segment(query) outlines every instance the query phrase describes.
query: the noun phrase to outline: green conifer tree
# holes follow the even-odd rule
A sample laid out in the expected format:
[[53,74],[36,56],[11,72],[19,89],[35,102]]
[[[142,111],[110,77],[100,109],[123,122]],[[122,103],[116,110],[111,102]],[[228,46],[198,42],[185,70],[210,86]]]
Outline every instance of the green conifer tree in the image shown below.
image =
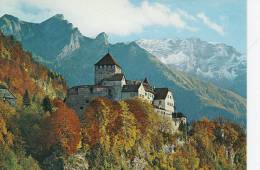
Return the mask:
[[26,106],[30,106],[31,104],[31,103],[28,90],[26,89],[24,94],[23,97],[23,105]]
[[42,106],[44,111],[47,112],[47,111],[52,112],[52,107],[51,102],[48,96],[47,96],[43,99],[42,104]]

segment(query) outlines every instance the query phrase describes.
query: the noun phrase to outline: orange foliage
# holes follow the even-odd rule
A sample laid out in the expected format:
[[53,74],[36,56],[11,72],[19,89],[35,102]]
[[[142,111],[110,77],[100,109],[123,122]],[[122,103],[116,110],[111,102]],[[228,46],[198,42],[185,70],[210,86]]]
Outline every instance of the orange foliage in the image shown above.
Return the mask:
[[146,127],[150,124],[148,116],[149,112],[145,106],[144,103],[138,100],[134,99],[130,99],[125,101],[129,106],[129,111],[133,113],[137,122],[137,128],[140,129],[141,133],[144,134],[145,134],[147,129]]
[[69,108],[60,100],[54,100],[54,104],[57,109],[52,115],[46,118],[43,122],[43,134],[42,141],[47,150],[48,149],[52,148],[50,147],[56,144],[60,144],[65,151],[69,154],[75,153],[80,142],[80,122],[76,114],[73,110]]
[[22,47],[21,47],[20,43],[14,41],[10,38],[4,36],[0,33],[0,83],[5,82],[11,90],[17,95],[22,96],[24,93],[25,89],[28,89],[30,95],[33,95],[37,93],[39,97],[44,97],[45,89],[41,85],[36,83],[36,82],[40,80],[47,83],[51,80],[52,86],[56,89],[61,91],[65,93],[66,89],[66,85],[64,81],[61,77],[57,76],[52,73],[45,67],[39,64],[33,60],[31,54],[27,52],[23,51]]
[[209,119],[204,119],[199,121],[198,121],[195,123],[193,129],[194,127],[194,131],[200,132],[203,133],[207,132],[207,134],[213,134],[214,128],[215,130],[216,124],[212,121],[207,120]]
[[[93,100],[87,108],[84,114],[84,119],[82,123],[82,127],[83,143],[92,146],[100,142],[101,137],[102,137],[100,133],[102,124],[106,121],[108,122],[106,126],[106,132],[110,139],[111,143],[113,143],[114,138],[119,132],[123,125],[122,114],[122,108],[119,102],[115,101],[108,100],[107,98],[98,98]],[[136,125],[138,130],[140,130],[142,134],[146,134],[148,128],[151,123],[148,116],[153,110],[149,110],[149,104],[144,103],[136,98],[131,100],[127,100],[125,101],[128,106],[129,110],[134,116],[136,120]],[[104,111],[103,111],[106,107],[109,111],[109,114],[105,116]],[[108,120],[104,120],[104,115],[106,118]]]
[[106,107],[108,107],[110,111],[106,118],[107,118],[108,125],[107,123],[106,133],[111,137],[111,141],[113,138],[118,132],[118,131],[122,125],[122,119],[120,114],[121,110],[121,108],[118,102],[109,100],[106,98],[99,98],[94,100],[93,100],[90,105],[86,110],[84,114],[84,119],[82,125],[82,127],[83,143],[88,144],[91,146],[96,145],[94,144],[99,143],[101,136],[100,131],[101,125],[105,122],[103,122],[104,117],[104,113],[102,110]]

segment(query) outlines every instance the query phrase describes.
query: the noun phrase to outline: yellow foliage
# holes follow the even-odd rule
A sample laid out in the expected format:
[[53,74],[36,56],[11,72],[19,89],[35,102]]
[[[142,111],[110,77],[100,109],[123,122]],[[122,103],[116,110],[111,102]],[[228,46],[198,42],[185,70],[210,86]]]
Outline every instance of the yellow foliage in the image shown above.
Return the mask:
[[0,114],[0,144],[8,144],[6,145],[11,146],[13,143],[13,134],[8,131],[6,125],[6,123],[2,116]]

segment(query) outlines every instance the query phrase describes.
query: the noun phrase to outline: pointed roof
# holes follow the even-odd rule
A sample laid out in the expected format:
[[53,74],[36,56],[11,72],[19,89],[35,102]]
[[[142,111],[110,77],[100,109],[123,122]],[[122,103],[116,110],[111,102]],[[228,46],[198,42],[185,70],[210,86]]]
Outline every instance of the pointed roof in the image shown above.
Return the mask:
[[154,100],[158,100],[165,99],[167,96],[169,89],[167,88],[155,88],[155,95]]
[[143,84],[145,91],[153,93],[155,93],[154,89],[149,83],[146,77],[143,81]]
[[124,85],[122,89],[122,92],[137,92],[141,85],[142,84],[130,84],[128,85]]
[[148,80],[145,76],[145,78],[143,82],[144,83],[149,84]]
[[116,65],[121,68],[121,67],[115,60],[111,55],[110,53],[107,53],[104,57],[99,60],[95,65],[101,66],[102,65]]

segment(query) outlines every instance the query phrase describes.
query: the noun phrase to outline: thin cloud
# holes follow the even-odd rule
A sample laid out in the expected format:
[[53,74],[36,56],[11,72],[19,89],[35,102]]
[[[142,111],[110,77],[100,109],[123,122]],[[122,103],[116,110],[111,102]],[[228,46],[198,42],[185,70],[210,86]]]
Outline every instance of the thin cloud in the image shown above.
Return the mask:
[[[0,5],[1,7],[0,14],[9,13],[23,19],[37,21],[41,21],[55,14],[60,13],[64,14],[65,18],[71,22],[81,30],[86,35],[93,36],[101,32],[106,32],[110,34],[121,35],[129,35],[133,33],[141,32],[148,27],[152,26],[173,27],[179,30],[197,31],[198,29],[188,24],[188,20],[192,20],[196,19],[185,11],[179,10],[174,11],[165,5],[158,3],[153,3],[146,1],[144,1],[138,5],[134,4],[129,0],[87,0],[84,1],[80,0],[46,0],[42,1],[36,0],[1,0]],[[41,11],[38,13],[34,11]]]
[[216,23],[212,21],[203,13],[199,13],[198,12],[197,17],[203,21],[203,23],[211,29],[215,31],[221,35],[224,35],[224,30],[222,26],[217,24],[218,23]]
[[186,19],[193,21],[196,21],[197,20],[196,17],[195,17],[192,15],[191,15],[185,11],[180,9],[179,9],[176,11]]

